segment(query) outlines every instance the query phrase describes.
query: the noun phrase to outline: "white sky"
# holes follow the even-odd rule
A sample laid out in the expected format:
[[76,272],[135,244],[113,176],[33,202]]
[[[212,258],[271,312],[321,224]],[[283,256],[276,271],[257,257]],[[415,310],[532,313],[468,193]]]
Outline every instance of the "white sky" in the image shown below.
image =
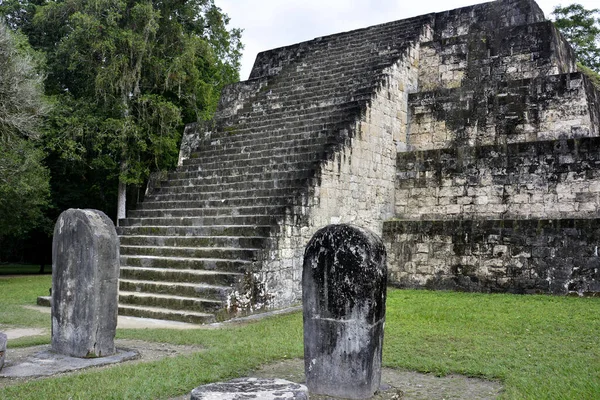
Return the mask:
[[[279,0],[215,0],[215,4],[231,17],[230,27],[243,28],[242,41],[245,46],[240,74],[241,80],[247,79],[258,52],[278,47],[285,46],[323,36],[430,13],[443,11],[485,2],[484,0]],[[589,9],[600,8],[600,0],[536,0],[548,18],[555,6],[561,4],[565,6],[576,2]]]

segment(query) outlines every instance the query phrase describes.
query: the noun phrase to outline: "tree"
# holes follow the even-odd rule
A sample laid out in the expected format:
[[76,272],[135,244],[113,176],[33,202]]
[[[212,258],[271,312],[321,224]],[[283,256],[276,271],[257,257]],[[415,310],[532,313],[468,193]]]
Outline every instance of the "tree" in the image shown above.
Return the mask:
[[35,56],[24,37],[11,32],[2,20],[0,20],[0,195],[0,242],[5,242],[9,237],[22,238],[30,231],[46,223],[44,212],[49,203],[49,172],[42,162],[44,153],[37,145],[40,135],[40,125],[42,117],[47,113],[48,107],[43,98],[43,77],[35,60]]
[[58,0],[37,2],[37,7],[31,7],[32,2],[18,2],[22,5],[7,11],[11,20],[28,35],[32,46],[46,54],[48,75],[45,92],[55,100],[56,106],[48,121],[49,129],[43,138],[49,151],[48,163],[52,168],[54,200],[61,209],[66,199],[71,200],[70,206],[99,208],[113,215],[110,203],[114,204],[117,196],[113,188],[119,183],[122,190],[126,184],[141,184],[152,169],[166,169],[174,166],[177,160],[178,146],[183,124],[209,117],[215,110],[222,87],[237,80],[241,47],[240,30],[227,28],[229,20],[211,0],[136,1],[130,0]]
[[572,4],[565,7],[557,6],[552,13],[555,25],[567,39],[572,46],[580,62],[585,66],[598,73],[600,72],[600,9],[594,9],[588,10],[578,4]]

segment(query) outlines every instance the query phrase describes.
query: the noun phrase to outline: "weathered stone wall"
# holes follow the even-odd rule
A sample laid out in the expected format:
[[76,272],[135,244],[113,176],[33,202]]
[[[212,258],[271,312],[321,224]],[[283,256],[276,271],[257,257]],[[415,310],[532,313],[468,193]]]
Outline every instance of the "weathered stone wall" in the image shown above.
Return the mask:
[[597,134],[596,116],[588,106],[588,98],[595,95],[593,90],[575,70],[575,58],[570,48],[549,21],[532,25],[503,28],[500,32],[484,32],[425,43],[421,47],[421,66],[419,74],[419,92],[411,95],[409,110],[410,118],[409,149],[421,150],[456,146],[493,144],[552,139],[562,137],[579,137]]
[[533,79],[517,80],[506,82],[501,86],[489,87],[485,90],[475,91],[460,89],[446,89],[433,92],[421,92],[410,97],[410,112],[411,122],[409,142],[412,149],[423,150],[456,146],[471,146],[534,141],[576,137],[594,136],[598,134],[595,111],[590,108],[589,98],[595,96],[594,90],[587,85],[586,79],[580,72]]
[[570,293],[583,294],[600,291],[600,258],[598,252],[598,244],[600,237],[600,219],[543,219],[511,220],[498,220],[432,221],[389,221],[384,226],[384,239],[388,253],[389,264],[396,266],[390,273],[390,281],[403,287],[492,292],[569,294]]
[[381,233],[382,222],[394,215],[394,178],[397,147],[405,147],[406,141],[408,93],[416,89],[416,77],[418,61],[418,46],[409,47],[404,58],[385,72],[386,76],[381,87],[370,103],[366,113],[357,124],[356,131],[348,145],[335,154],[335,158],[324,163],[318,175],[320,182],[315,188],[312,208],[310,212],[310,226],[317,228],[330,224],[349,222]]
[[467,35],[441,38],[421,45],[421,62],[419,70],[419,90],[424,91],[455,88],[466,85],[474,89],[481,84],[489,85],[517,79],[529,79],[538,77],[572,72],[576,70],[575,59],[571,49],[550,21],[546,21],[530,25],[505,27],[494,31],[476,31]]
[[569,218],[590,218],[600,214],[600,137],[464,148],[453,148],[398,154],[397,167],[396,218],[409,220],[480,219]]
[[[473,7],[471,28],[461,27],[468,20],[460,11],[448,29],[437,30],[433,41],[421,44],[418,92],[409,95],[409,127],[407,151],[397,155],[396,208],[395,220],[384,223],[384,239],[390,255],[390,281],[400,286],[481,291],[506,291],[520,293],[547,292],[556,294],[594,292],[600,289],[596,267],[598,260],[595,246],[600,186],[599,94],[587,78],[576,70],[574,52],[551,23],[543,20],[532,5],[528,16],[518,14],[532,2],[497,2],[489,9]],[[496,5],[515,5],[515,14],[501,23],[502,16],[488,14]]]

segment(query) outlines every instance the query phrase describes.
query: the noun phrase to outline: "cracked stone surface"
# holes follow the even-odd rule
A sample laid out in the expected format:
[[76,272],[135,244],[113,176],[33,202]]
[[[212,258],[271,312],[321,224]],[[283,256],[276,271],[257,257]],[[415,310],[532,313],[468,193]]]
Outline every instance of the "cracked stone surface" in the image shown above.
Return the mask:
[[6,351],[7,345],[7,335],[1,332],[0,333],[0,371],[2,370],[5,362]]
[[277,378],[240,378],[221,383],[222,382],[200,386],[194,389],[191,394],[191,400],[246,400],[250,399],[273,400],[289,400],[293,399],[304,400],[308,400],[308,391],[305,385],[300,384]]

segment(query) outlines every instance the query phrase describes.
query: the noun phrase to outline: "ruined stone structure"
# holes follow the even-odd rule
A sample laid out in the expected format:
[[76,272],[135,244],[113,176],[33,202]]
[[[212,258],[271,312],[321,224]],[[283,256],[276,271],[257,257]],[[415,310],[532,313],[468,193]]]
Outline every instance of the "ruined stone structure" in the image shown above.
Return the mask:
[[186,126],[178,169],[152,185],[142,205],[121,223],[121,273],[120,312],[124,314],[205,322],[236,311],[285,306],[299,301],[303,249],[316,230],[331,223],[350,222],[382,234],[388,251],[389,282],[406,287],[454,288],[467,290],[562,293],[600,291],[596,244],[600,162],[598,93],[576,67],[572,50],[532,0],[500,0],[451,11],[421,16],[321,38],[258,54],[249,80],[226,87],[213,121]]

